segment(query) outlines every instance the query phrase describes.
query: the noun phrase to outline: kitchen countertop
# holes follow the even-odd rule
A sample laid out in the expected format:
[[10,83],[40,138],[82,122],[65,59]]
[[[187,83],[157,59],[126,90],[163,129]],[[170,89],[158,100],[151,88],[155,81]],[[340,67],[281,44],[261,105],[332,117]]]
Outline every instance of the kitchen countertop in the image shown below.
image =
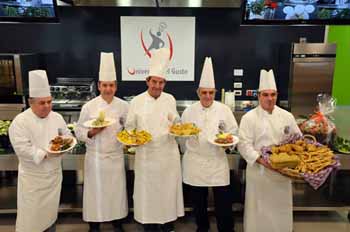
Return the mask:
[[[67,154],[63,156],[62,166],[63,170],[83,170],[84,164],[84,160],[85,154]],[[12,153],[7,154],[0,154],[0,171],[13,171],[18,170],[18,160],[16,155]],[[239,162],[242,157],[238,154],[227,154],[228,158],[230,169],[235,170],[239,170]],[[350,155],[337,153],[336,154],[339,158],[341,163],[340,170],[350,170]],[[133,170],[134,164],[134,159],[135,155],[125,154],[125,164],[127,170]]]

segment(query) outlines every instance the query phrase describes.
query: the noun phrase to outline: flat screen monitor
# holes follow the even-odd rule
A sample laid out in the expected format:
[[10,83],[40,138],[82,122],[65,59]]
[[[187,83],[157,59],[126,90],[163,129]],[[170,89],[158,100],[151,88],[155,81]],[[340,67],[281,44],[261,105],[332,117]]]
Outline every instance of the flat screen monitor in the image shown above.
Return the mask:
[[56,0],[0,0],[0,22],[58,22],[57,11],[57,4]]
[[346,24],[350,24],[350,0],[243,0],[243,8],[242,10],[243,14],[242,24],[316,24],[327,25]]

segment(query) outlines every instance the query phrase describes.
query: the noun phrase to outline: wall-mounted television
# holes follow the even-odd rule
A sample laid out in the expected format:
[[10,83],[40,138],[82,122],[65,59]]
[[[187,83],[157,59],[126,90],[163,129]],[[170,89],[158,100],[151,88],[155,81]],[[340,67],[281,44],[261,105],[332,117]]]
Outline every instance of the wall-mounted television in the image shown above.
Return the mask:
[[350,0],[243,0],[242,15],[242,24],[320,24],[325,25],[346,24],[350,24]]
[[0,22],[58,22],[57,11],[57,4],[56,0],[0,0]]

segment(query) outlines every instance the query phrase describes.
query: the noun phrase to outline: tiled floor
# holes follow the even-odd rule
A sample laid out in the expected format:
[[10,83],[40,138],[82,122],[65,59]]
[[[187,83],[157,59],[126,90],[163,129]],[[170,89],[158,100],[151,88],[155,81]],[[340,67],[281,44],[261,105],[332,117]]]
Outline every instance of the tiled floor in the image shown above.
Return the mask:
[[[294,218],[294,232],[350,232],[350,224],[347,218],[347,212],[296,212]],[[82,221],[80,214],[61,214],[57,226],[57,232],[88,232],[88,225]],[[196,227],[192,216],[188,215],[178,220],[175,225],[176,232],[188,232],[195,231]],[[15,215],[0,215],[0,232],[13,232],[14,230]],[[124,225],[125,231],[135,232],[142,231],[142,227],[133,221],[131,216]],[[237,216],[236,231],[241,232],[243,231],[242,224],[242,216]],[[211,232],[217,232],[215,218],[216,217],[210,216],[211,226]],[[112,228],[110,224],[103,224],[102,229],[103,232],[112,232]]]

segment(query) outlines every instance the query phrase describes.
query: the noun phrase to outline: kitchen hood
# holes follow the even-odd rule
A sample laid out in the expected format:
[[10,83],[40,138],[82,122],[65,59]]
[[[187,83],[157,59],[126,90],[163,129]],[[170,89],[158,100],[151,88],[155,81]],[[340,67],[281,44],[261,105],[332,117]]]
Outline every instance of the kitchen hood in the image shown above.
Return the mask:
[[241,0],[59,0],[57,5],[67,5],[67,4],[75,6],[104,6],[125,7],[174,7],[197,8],[239,8],[241,5]]

